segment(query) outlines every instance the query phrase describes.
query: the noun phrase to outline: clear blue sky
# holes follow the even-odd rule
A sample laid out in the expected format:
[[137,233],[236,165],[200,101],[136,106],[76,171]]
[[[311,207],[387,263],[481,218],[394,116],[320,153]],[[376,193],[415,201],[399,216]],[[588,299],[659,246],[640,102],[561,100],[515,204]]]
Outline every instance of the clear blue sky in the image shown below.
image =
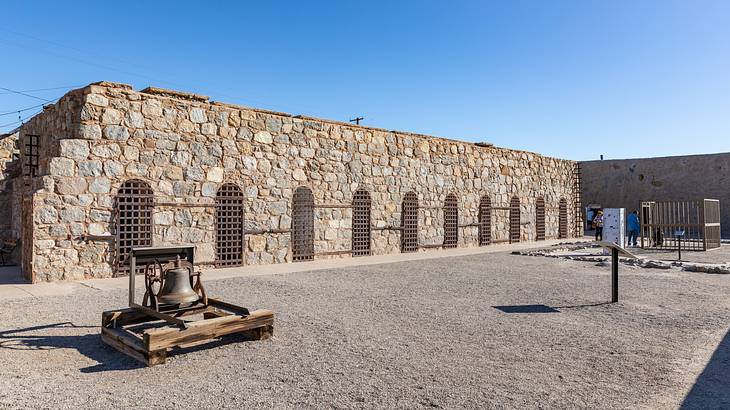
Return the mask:
[[[0,87],[21,90],[77,86],[101,80],[129,83],[138,89],[150,85],[203,93],[215,100],[340,120],[364,115],[366,125],[497,144],[570,159],[619,158],[730,151],[730,1],[634,1],[378,1],[280,2],[239,2],[129,1],[117,2],[47,1],[3,1],[0,8],[4,23],[0,27]],[[0,91],[0,113],[41,104],[40,100]],[[61,96],[63,89],[27,92],[47,100]],[[0,126],[18,119],[15,114],[0,116]]]

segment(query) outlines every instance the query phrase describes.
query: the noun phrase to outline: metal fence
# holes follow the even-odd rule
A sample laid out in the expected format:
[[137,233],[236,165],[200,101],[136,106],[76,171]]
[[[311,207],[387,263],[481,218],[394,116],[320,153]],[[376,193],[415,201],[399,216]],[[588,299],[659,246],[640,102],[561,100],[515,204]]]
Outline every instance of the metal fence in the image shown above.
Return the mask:
[[[720,205],[719,200],[711,199],[702,199],[690,201],[671,201],[661,202],[645,201],[641,203],[640,225],[641,233],[641,247],[645,249],[678,249],[681,242],[681,250],[687,250],[704,251],[720,247]],[[684,232],[680,240],[677,236],[677,232]]]

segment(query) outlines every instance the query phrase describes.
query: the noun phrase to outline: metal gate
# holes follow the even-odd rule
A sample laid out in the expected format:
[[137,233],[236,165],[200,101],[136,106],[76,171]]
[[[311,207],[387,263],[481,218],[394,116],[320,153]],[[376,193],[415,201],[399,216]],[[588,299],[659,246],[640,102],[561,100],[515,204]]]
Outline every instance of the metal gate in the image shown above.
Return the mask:
[[[134,179],[125,182],[118,190],[115,207],[116,213],[116,276],[123,276],[128,274],[127,258],[132,248],[139,247],[152,246],[153,242],[152,237],[153,230],[152,217],[154,194],[149,185],[143,181]],[[140,266],[137,273],[142,273]]]
[[509,220],[509,242],[512,243],[520,242],[520,201],[518,197],[515,196],[510,199]]
[[559,223],[558,236],[560,239],[564,239],[568,237],[568,216],[567,203],[566,199],[562,198],[559,203],[559,216],[558,221]]
[[448,194],[444,202],[444,239],[443,248],[456,248],[458,243],[458,205],[456,197],[454,194]]
[[353,199],[352,230],[352,256],[366,256],[371,254],[371,198],[369,192],[364,189],[358,189],[355,193]]
[[536,201],[536,241],[545,240],[545,203],[544,198],[540,197]]
[[489,245],[491,242],[491,200],[487,196],[483,196],[480,201],[478,218],[479,222],[479,245],[482,246]]
[[217,192],[215,204],[215,219],[216,223],[215,227],[216,237],[216,258],[215,265],[218,267],[231,266],[239,266],[243,264],[244,241],[244,214],[243,210],[244,198],[243,194],[240,188],[234,184],[228,183],[221,186]]
[[300,186],[294,191],[292,213],[292,250],[294,262],[314,260],[314,200],[313,195],[310,189],[306,187]]
[[419,208],[417,195],[413,192],[406,193],[402,202],[401,236],[401,252],[416,252],[418,249],[418,213]]
[[688,201],[671,201],[659,202],[645,201],[641,203],[640,231],[642,248],[669,249],[678,249],[680,242],[676,236],[677,231],[681,231],[685,234],[681,238],[681,250],[707,251],[706,250],[720,247],[720,205],[718,200],[710,199],[700,199]]

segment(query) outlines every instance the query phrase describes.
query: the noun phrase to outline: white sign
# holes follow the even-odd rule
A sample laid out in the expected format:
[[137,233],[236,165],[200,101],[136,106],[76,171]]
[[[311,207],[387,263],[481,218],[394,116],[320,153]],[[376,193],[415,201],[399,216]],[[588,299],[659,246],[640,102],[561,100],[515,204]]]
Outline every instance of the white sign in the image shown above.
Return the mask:
[[604,208],[604,218],[603,241],[617,244],[619,247],[624,248],[626,227],[625,226],[625,208]]

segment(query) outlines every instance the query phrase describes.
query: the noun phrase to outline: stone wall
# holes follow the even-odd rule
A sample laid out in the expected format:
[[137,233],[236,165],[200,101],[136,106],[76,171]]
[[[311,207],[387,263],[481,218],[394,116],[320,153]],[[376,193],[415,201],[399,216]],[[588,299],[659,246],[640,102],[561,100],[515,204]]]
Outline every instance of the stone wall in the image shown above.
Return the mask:
[[[19,152],[17,145],[19,135],[16,131],[8,134],[0,135],[0,240],[9,239],[16,239],[20,238],[20,224],[16,217],[15,213],[20,209],[15,202],[19,196],[14,194],[15,186],[14,182],[21,170],[17,159]],[[16,259],[15,254],[12,259]]]
[[[569,232],[573,232],[571,178],[574,162],[529,153],[450,140],[210,102],[205,97],[157,89],[136,92],[124,84],[98,83],[70,93],[52,110],[46,110],[23,128],[45,135],[50,145],[35,186],[33,269],[37,280],[75,279],[113,276],[114,197],[124,181],[134,178],[146,181],[154,191],[154,245],[188,243],[196,245],[196,261],[211,265],[215,258],[215,195],[222,183],[236,183],[245,194],[245,225],[248,230],[287,230],[291,227],[293,190],[299,185],[311,188],[316,204],[348,205],[357,189],[364,186],[372,197],[372,227],[383,228],[400,225],[402,197],[410,190],[419,194],[419,245],[443,243],[443,201],[448,193],[457,194],[460,226],[476,223],[480,196],[487,195],[495,206],[507,206],[512,195],[521,198],[521,239],[527,241],[535,238],[535,199],[543,195],[547,205],[546,237],[558,236],[558,201],[564,197],[569,203]],[[315,253],[350,250],[352,209],[340,207],[315,208]],[[291,262],[290,236],[287,232],[245,235],[245,264]],[[373,230],[371,247],[374,254],[399,252],[400,237],[397,230]],[[508,212],[495,209],[492,219],[493,240],[505,240],[508,236]],[[459,246],[477,246],[477,227],[459,228]]]
[[640,208],[641,201],[669,201],[690,200],[706,198],[720,200],[722,237],[730,238],[730,212],[724,211],[730,202],[730,153],[717,154],[651,158],[595,161],[581,162],[583,179],[582,192],[583,203],[587,205],[593,203],[606,207],[623,207],[631,210]]

